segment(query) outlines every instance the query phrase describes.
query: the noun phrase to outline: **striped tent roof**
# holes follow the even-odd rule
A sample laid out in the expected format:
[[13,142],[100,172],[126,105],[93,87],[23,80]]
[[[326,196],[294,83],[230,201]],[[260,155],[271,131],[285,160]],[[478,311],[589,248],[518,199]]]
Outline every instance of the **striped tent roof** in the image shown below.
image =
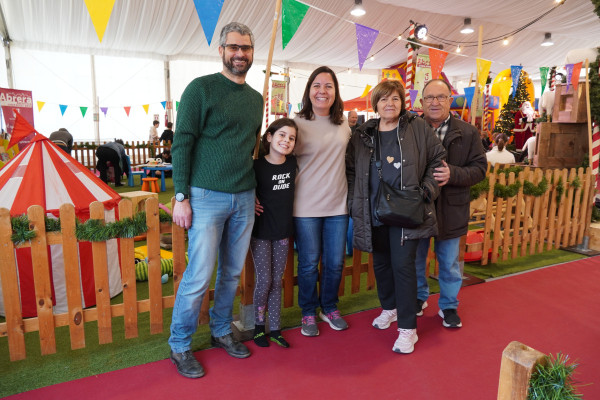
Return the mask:
[[42,205],[46,211],[58,217],[61,204],[69,203],[74,205],[76,214],[80,218],[85,219],[89,218],[89,204],[95,201],[103,202],[106,209],[113,209],[118,203],[121,197],[116,192],[92,173],[80,163],[63,151],[43,135],[38,134],[21,152],[0,170],[0,206],[9,209],[11,216],[23,215],[31,205]]

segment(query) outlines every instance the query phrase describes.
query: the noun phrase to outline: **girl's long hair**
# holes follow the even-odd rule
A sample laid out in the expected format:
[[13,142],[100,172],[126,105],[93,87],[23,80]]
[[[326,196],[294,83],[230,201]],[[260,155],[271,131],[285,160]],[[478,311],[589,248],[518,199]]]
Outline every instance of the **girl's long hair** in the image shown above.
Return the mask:
[[265,132],[262,137],[261,141],[264,152],[263,154],[269,154],[270,150],[270,143],[267,139],[267,133],[272,135],[280,129],[286,126],[294,128],[296,132],[296,141],[298,134],[298,128],[296,122],[289,118],[285,117],[276,120],[272,123],[270,125]]

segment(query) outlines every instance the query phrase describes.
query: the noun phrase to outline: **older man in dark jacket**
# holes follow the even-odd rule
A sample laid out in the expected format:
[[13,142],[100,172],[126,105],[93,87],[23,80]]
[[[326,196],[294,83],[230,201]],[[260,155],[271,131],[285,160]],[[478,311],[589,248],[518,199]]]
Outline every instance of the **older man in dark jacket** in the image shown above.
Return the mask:
[[[470,208],[470,187],[485,178],[487,164],[485,154],[478,131],[475,127],[459,119],[450,116],[451,88],[445,81],[437,79],[428,82],[423,89],[423,100],[424,118],[431,126],[440,139],[447,152],[447,160],[442,167],[436,168],[434,176],[441,188],[441,192],[436,202],[438,230],[434,247],[439,265],[439,274],[440,296],[438,303],[440,309],[439,314],[443,319],[443,326],[450,328],[458,328],[462,326],[462,322],[457,312],[459,302],[457,298],[462,282],[462,275],[458,261],[460,237],[467,233]],[[418,306],[417,315],[422,315],[429,294],[429,290],[425,273],[427,256],[430,240],[421,238],[417,251]]]

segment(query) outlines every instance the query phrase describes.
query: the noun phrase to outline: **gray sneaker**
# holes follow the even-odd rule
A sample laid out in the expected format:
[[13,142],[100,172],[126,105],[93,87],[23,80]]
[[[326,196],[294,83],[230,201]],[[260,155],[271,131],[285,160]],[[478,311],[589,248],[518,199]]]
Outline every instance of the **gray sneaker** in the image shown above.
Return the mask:
[[305,336],[314,337],[312,336],[317,336],[319,335],[319,331],[316,322],[316,317],[314,316],[304,316],[302,319],[302,324],[301,333]]
[[337,330],[344,330],[348,328],[348,324],[346,322],[341,316],[339,309],[325,314],[322,312],[319,313],[319,317],[324,321],[328,323],[332,329]]

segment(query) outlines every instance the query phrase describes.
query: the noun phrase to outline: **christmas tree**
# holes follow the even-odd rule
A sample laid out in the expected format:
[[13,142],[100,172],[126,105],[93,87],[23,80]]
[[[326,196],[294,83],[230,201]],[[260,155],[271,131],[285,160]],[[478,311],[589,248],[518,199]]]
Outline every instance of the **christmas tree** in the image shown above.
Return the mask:
[[504,133],[509,139],[514,135],[515,121],[515,115],[519,110],[523,102],[530,101],[526,83],[529,79],[523,71],[521,71],[518,84],[515,92],[509,96],[507,103],[503,107],[497,120],[493,131],[494,135],[498,133]]

